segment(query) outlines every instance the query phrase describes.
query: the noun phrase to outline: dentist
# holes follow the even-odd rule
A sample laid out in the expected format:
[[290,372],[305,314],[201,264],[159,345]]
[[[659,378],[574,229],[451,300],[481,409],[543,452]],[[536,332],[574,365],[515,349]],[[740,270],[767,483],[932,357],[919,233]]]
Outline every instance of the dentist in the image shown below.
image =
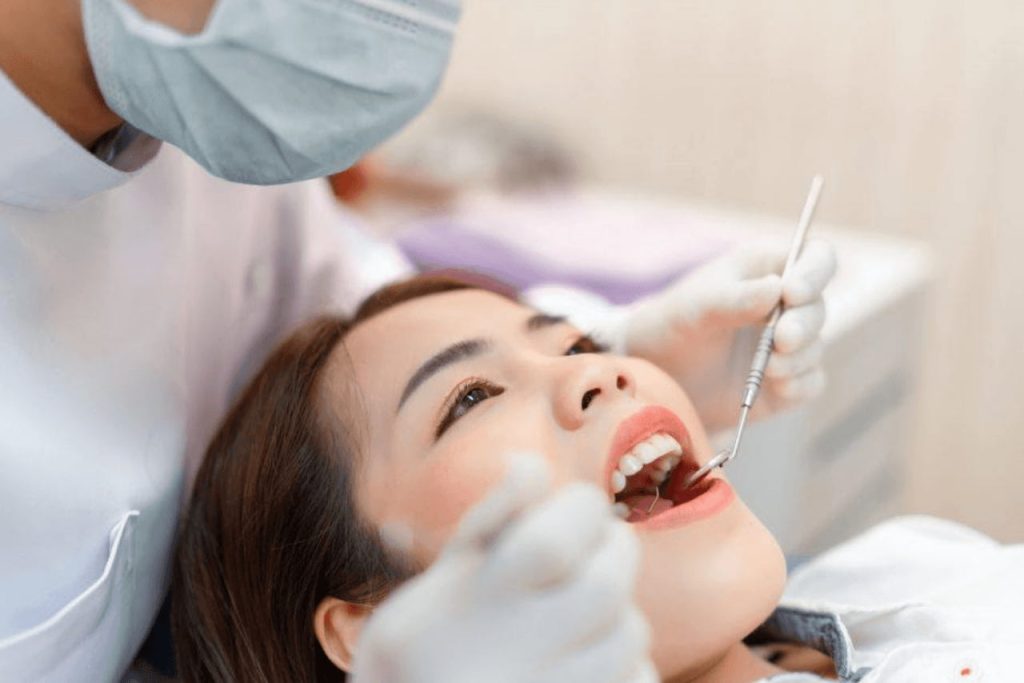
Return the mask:
[[[0,681],[115,681],[129,669],[165,595],[178,511],[205,445],[236,392],[273,346],[294,324],[324,309],[351,310],[365,294],[410,269],[393,248],[367,238],[317,179],[350,165],[426,106],[441,80],[459,11],[456,0],[84,0],[5,0],[0,7]],[[824,317],[820,294],[835,266],[827,247],[808,245],[795,278],[780,282],[781,261],[769,250],[731,257],[631,308],[614,310],[561,292],[536,293],[541,306],[584,309],[628,349],[643,352],[700,389],[696,395],[712,412],[739,393],[733,359],[753,342],[748,330],[783,295],[791,306],[780,325],[773,381],[765,388],[778,408],[821,390],[818,334]],[[365,644],[373,662],[394,662],[397,670],[430,671],[426,647],[407,647],[393,635],[427,638],[431,619],[451,625],[454,614],[417,608],[445,578],[434,576],[390,606]],[[485,680],[502,660],[530,657],[514,643],[494,643],[486,672],[459,671],[466,680]],[[566,638],[565,661],[576,659],[567,629],[586,628],[552,618],[551,629]],[[516,523],[534,535],[548,533],[542,524]],[[622,543],[623,565],[631,563],[632,545]],[[636,670],[648,670],[640,647]]]

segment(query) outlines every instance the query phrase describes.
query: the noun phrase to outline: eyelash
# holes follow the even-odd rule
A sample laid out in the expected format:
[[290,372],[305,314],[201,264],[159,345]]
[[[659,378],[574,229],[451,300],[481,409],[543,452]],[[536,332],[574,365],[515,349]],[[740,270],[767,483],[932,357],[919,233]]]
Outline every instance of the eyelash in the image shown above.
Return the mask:
[[[452,393],[442,410],[443,417],[436,429],[435,439],[440,438],[451,425],[471,410],[475,405],[504,392],[504,389],[482,378],[471,378],[461,383]],[[489,392],[486,397],[468,406],[461,414],[457,414],[463,401],[477,389],[482,389]]]
[[[577,355],[577,353],[605,353],[609,350],[607,346],[595,340],[589,335],[581,335],[566,351],[564,355]],[[576,353],[570,353],[577,347],[583,347]]]
[[[435,430],[435,440],[440,438],[453,424],[480,403],[488,399],[503,394],[505,389],[485,379],[476,377],[465,380],[455,388],[441,410],[442,417]],[[588,335],[580,335],[565,352],[566,356],[584,353],[603,353],[608,350],[606,346],[597,342]],[[457,414],[462,405],[463,401],[478,389],[489,392],[485,397],[465,407],[461,414]]]

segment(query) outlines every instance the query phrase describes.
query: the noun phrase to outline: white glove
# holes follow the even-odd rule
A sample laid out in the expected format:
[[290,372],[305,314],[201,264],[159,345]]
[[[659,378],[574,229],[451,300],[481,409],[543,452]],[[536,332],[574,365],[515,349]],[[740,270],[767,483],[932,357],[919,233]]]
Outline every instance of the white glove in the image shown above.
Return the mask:
[[537,458],[524,456],[512,462],[508,478],[465,516],[456,532],[432,567],[400,588],[374,611],[360,639],[354,661],[354,680],[358,683],[565,683],[570,681],[652,683],[658,680],[648,655],[648,624],[632,602],[639,548],[633,530],[612,515],[606,494],[587,484],[569,484],[548,498],[550,484],[545,464]]
[[654,295],[633,304],[619,317],[626,353],[649,359],[674,376],[689,393],[709,430],[730,426],[736,419],[743,386],[764,321],[781,296],[786,306],[776,328],[773,353],[766,370],[766,378],[753,414],[762,416],[817,396],[824,386],[820,332],[826,318],[822,292],[837,269],[834,252],[829,244],[818,240],[808,242],[784,282],[780,276],[788,254],[788,244],[744,247],[720,257]]

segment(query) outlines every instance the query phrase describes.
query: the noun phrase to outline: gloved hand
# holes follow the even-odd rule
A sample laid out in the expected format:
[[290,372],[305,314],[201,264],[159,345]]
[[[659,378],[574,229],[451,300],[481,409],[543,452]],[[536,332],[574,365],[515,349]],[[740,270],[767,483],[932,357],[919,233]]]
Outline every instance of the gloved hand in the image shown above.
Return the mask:
[[780,276],[788,254],[788,244],[742,247],[713,261],[656,294],[633,304],[618,318],[626,353],[647,358],[674,376],[687,391],[710,431],[729,426],[736,420],[742,389],[764,321],[781,296],[786,306],[776,328],[774,348],[753,416],[764,415],[817,396],[824,387],[820,333],[826,317],[821,293],[836,271],[835,251],[825,241],[809,240],[784,282]]
[[508,478],[467,514],[435,563],[424,573],[406,583],[376,609],[360,639],[354,661],[354,680],[358,683],[527,683],[564,683],[568,681],[654,683],[658,680],[648,657],[648,628],[632,597],[638,561],[638,545],[632,529],[612,515],[607,495],[590,485],[569,484],[548,498],[550,486],[545,465],[537,457],[523,456],[512,462]]

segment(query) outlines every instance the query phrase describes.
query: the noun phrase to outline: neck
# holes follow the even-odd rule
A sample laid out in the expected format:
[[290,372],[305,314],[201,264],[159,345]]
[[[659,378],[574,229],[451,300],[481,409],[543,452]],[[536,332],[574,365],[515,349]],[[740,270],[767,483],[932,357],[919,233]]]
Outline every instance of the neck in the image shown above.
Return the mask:
[[10,80],[35,104],[80,144],[89,148],[100,136],[121,124],[121,119],[107,107],[97,83],[87,51],[81,18],[79,2],[72,0],[7,0],[0,4],[0,67]]
[[669,679],[664,683],[750,683],[762,678],[783,673],[783,670],[771,664],[755,654],[740,641],[732,647],[719,659],[713,663],[707,668],[698,673]]

